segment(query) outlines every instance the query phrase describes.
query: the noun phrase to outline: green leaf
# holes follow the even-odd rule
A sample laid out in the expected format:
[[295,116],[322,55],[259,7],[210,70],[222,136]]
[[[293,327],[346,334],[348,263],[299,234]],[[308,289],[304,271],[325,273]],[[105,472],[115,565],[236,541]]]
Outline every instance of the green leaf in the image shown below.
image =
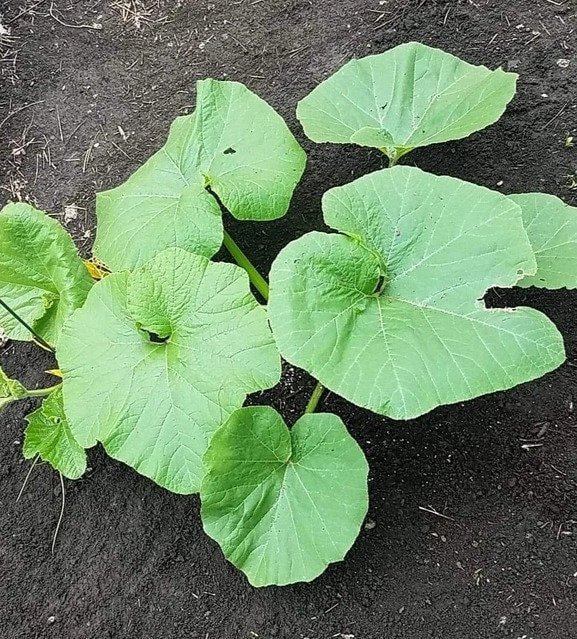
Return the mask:
[[569,206],[557,197],[541,193],[528,193],[508,196],[522,209],[523,221],[537,260],[537,272],[533,275],[523,278],[517,285],[524,287],[534,286],[542,288],[557,289],[565,287],[569,289],[577,288],[577,208]]
[[64,476],[70,479],[77,479],[83,475],[86,469],[86,452],[75,439],[72,433],[63,408],[62,390],[59,388],[44,399],[41,407],[27,416],[28,425],[25,431],[23,454],[27,460],[39,454],[43,461],[47,462]]
[[252,296],[245,271],[231,264],[215,263],[176,247],[162,252],[134,273],[112,273],[94,286],[83,308],[75,313],[65,327],[57,355],[63,377],[65,407],[73,433],[81,445],[89,447],[100,441],[111,456],[124,462],[168,489],[182,494],[198,491],[202,477],[202,456],[214,431],[244,402],[246,395],[275,385],[280,377],[280,359],[269,328],[265,311]]
[[272,220],[286,213],[294,189],[304,170],[306,156],[280,116],[265,102],[240,83],[208,79],[197,82],[197,107],[194,114],[177,118],[172,124],[167,143],[129,178],[127,182],[114,189],[97,195],[98,225],[94,253],[113,270],[131,269],[142,264],[164,248],[177,246],[210,258],[219,250],[223,237],[220,207],[214,196],[205,189],[209,187],[236,218],[243,220]]
[[[0,212],[0,297],[26,322],[49,343],[56,345],[62,325],[67,317],[83,303],[92,285],[92,281],[82,261],[70,236],[56,220],[24,203],[9,203]],[[0,307],[0,324],[10,339],[28,341],[32,339],[32,334]]]
[[214,436],[205,456],[207,471],[201,488],[202,515],[205,531],[220,544],[227,559],[243,571],[253,586],[283,585],[299,581],[310,581],[323,572],[329,563],[342,560],[357,536],[368,507],[367,475],[368,467],[362,451],[347,431],[341,420],[334,414],[305,414],[289,432],[282,418],[272,407],[258,406],[238,409]]
[[0,367],[0,411],[14,401],[27,396],[27,389],[16,380],[10,379]]
[[517,204],[499,193],[452,178],[433,176],[415,168],[399,166],[370,174],[347,185],[329,190],[322,199],[326,224],[346,234],[311,233],[288,245],[274,262],[270,276],[269,314],[275,338],[284,359],[308,371],[328,388],[356,404],[397,419],[413,418],[441,405],[457,402],[533,380],[564,362],[563,340],[555,327],[543,314],[530,308],[486,309],[481,299],[490,286],[511,287],[525,274],[535,274],[536,265]]
[[350,61],[318,86],[298,104],[297,115],[308,137],[316,142],[356,143],[360,145],[379,148],[391,158],[398,158],[414,148],[465,137],[497,121],[514,95],[517,75],[499,70],[491,71],[483,66],[471,65],[446,52],[411,41],[380,54]]

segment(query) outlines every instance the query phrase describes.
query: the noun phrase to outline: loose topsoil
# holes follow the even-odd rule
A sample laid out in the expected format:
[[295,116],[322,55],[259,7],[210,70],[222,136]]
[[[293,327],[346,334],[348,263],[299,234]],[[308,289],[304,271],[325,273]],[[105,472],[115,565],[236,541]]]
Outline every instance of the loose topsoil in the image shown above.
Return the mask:
[[[18,404],[0,417],[0,638],[5,639],[231,639],[235,638],[452,639],[566,639],[577,638],[577,363],[576,292],[492,291],[487,300],[494,305],[529,304],[549,314],[566,339],[568,362],[553,374],[513,390],[438,410],[408,423],[393,422],[357,408],[332,395],[322,405],[341,416],[366,453],[371,465],[369,518],[348,557],[312,583],[282,588],[253,589],[201,529],[198,498],[172,495],[94,448],[89,455],[90,470],[81,481],[66,483],[66,510],[53,555],[50,547],[61,504],[59,479],[46,464],[36,468],[21,500],[15,501],[29,466],[20,456],[25,414],[36,405],[31,401]],[[0,108],[0,200],[25,198],[63,220],[86,255],[94,236],[94,192],[119,184],[164,141],[171,119],[192,109],[196,79],[209,76],[242,81],[272,104],[285,118],[309,154],[308,168],[287,217],[270,224],[243,224],[226,220],[239,243],[264,271],[281,247],[304,232],[322,228],[321,192],[382,166],[380,154],[365,148],[313,144],[305,139],[294,115],[297,100],[350,58],[378,52],[412,39],[439,46],[472,62],[507,68],[520,74],[518,95],[498,124],[467,139],[414,152],[405,162],[511,193],[542,189],[576,205],[577,150],[564,144],[577,129],[577,20],[574,0],[447,1],[425,0],[153,0],[133,1],[13,0],[1,3],[1,24],[11,29],[13,43],[2,50]],[[51,359],[33,345],[10,343],[0,351],[2,367],[32,385],[47,385]],[[292,420],[301,412],[314,383],[305,374],[288,368],[281,386],[264,397]]]

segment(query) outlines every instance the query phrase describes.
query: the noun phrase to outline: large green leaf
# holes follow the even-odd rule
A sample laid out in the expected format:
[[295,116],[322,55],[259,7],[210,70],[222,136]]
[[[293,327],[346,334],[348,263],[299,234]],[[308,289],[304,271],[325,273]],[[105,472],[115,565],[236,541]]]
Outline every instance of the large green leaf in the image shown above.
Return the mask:
[[565,287],[569,289],[577,288],[577,208],[569,206],[557,197],[541,193],[528,193],[508,196],[521,208],[526,230],[537,260],[537,272],[533,275],[523,278],[517,285],[525,287],[533,286],[543,288],[556,289]]
[[[18,315],[51,344],[56,344],[62,325],[68,316],[83,303],[93,283],[82,261],[70,236],[56,220],[24,203],[9,203],[0,212],[0,296]],[[0,324],[11,339],[20,340],[32,340],[32,335],[4,309],[0,308]]]
[[213,256],[221,246],[223,236],[220,209],[215,197],[205,189],[210,188],[234,216],[242,220],[272,220],[285,214],[294,189],[304,170],[306,156],[280,116],[265,102],[240,83],[208,79],[197,82],[197,107],[194,114],[177,118],[172,125],[167,143],[129,178],[127,182],[114,189],[97,195],[98,228],[94,249],[95,254],[114,270],[131,269],[143,263],[165,247],[177,246],[208,257]]
[[453,178],[433,176],[411,167],[397,167],[369,174],[345,186],[332,189],[324,195],[323,206],[326,223],[346,235],[311,233],[285,247],[271,269],[269,313],[275,338],[284,359],[307,370],[329,388],[362,407],[399,419],[413,418],[443,404],[457,402],[534,379],[562,364],[564,356],[563,340],[554,325],[541,313],[530,308],[486,309],[481,299],[490,286],[511,287],[524,275],[536,273],[535,259],[523,226],[520,209],[513,201],[498,193]]
[[23,386],[16,380],[9,378],[0,366],[0,411],[13,402],[21,398],[26,397],[27,391],[25,387]]
[[205,456],[207,472],[201,488],[202,514],[205,531],[220,544],[227,559],[244,572],[253,586],[282,585],[300,581],[310,581],[323,572],[329,563],[342,560],[357,536],[368,507],[367,481],[368,467],[362,451],[347,431],[341,420],[334,414],[308,414],[301,417],[290,432],[279,414],[271,407],[260,406],[238,409],[214,436]]
[[164,250],[135,273],[112,273],[95,285],[82,309],[75,313],[65,327],[57,355],[63,375],[65,408],[74,435],[82,446],[90,447],[100,440],[109,454],[174,492],[191,493],[198,490],[202,476],[202,456],[214,431],[244,402],[246,394],[273,386],[280,378],[280,359],[270,332],[265,311],[252,296],[245,271],[231,264],[213,263],[206,258],[174,248]]
[[86,452],[74,438],[64,411],[61,389],[57,389],[43,400],[41,407],[27,416],[28,425],[25,431],[23,450],[24,457],[28,459],[38,455],[68,479],[77,479],[83,475],[86,469]]
[[514,95],[517,75],[499,70],[491,71],[483,66],[471,65],[446,52],[413,41],[396,47],[384,53],[350,61],[298,103],[297,115],[308,137],[317,142],[355,143],[363,146],[378,147],[390,157],[399,157],[414,148],[464,137],[497,121]]

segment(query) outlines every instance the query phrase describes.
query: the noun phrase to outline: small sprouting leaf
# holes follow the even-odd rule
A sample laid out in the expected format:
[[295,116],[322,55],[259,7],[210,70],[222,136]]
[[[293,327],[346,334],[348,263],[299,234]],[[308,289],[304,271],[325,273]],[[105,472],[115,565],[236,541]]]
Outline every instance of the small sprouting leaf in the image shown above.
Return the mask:
[[0,367],[0,411],[12,402],[24,397],[27,395],[27,391],[25,387],[20,384],[17,380],[10,379]]
[[[84,302],[92,282],[78,254],[72,239],[59,223],[44,213],[25,203],[9,203],[0,212],[0,297],[26,322],[50,344],[56,344],[62,325],[68,316]],[[0,322],[10,339],[29,341],[34,336],[6,311],[0,307]]]
[[535,258],[523,226],[520,208],[506,196],[453,178],[434,176],[415,168],[398,166],[364,176],[347,185],[329,190],[323,198],[324,221],[342,234],[309,233],[286,247],[274,262],[270,277],[269,317],[281,355],[291,363],[307,370],[328,388],[356,404],[400,420],[418,416],[440,405],[462,401],[532,380],[559,366],[564,360],[563,340],[553,323],[543,314],[531,308],[487,309],[481,299],[490,286],[512,287],[522,276],[536,273]]
[[164,250],[134,273],[113,273],[95,284],[84,306],[74,314],[64,328],[57,355],[63,378],[65,407],[73,433],[81,445],[89,448],[100,441],[111,456],[124,462],[169,490],[185,494],[198,491],[202,477],[202,456],[214,431],[244,402],[246,395],[275,385],[280,377],[280,358],[269,329],[265,311],[250,293],[248,276],[244,270],[231,264],[217,263],[177,248]]
[[332,76],[324,81],[298,104],[297,115],[308,137],[316,142],[356,143],[363,146],[378,147],[390,157],[397,158],[414,148],[464,137],[497,121],[514,95],[517,75],[499,69],[492,71],[483,66],[473,66],[446,52],[415,42],[403,44],[383,53],[348,62]]
[[25,431],[23,453],[25,458],[29,459],[39,454],[42,460],[50,463],[53,468],[69,479],[77,479],[83,475],[86,469],[86,452],[74,438],[64,411],[61,387],[44,399],[41,407],[27,416],[28,425]]
[[517,285],[524,287],[532,286],[553,289],[565,288],[572,289],[577,288],[577,208],[569,206],[557,197],[541,193],[528,193],[508,196],[521,207],[524,224],[537,261],[537,272],[522,279]]
[[304,170],[306,156],[280,116],[265,102],[240,83],[208,79],[197,82],[197,109],[192,115],[179,117],[173,122],[166,145],[154,155],[121,186],[97,195],[98,225],[94,251],[113,270],[131,269],[142,264],[164,248],[176,246],[210,258],[219,250],[223,237],[220,205],[207,188],[211,189],[234,216],[243,220],[272,220],[285,214],[294,189]]
[[219,543],[227,559],[244,572],[253,586],[282,585],[300,581],[310,581],[322,573],[330,563],[342,560],[357,536],[368,508],[367,474],[368,466],[362,451],[335,414],[304,414],[290,431],[279,414],[272,407],[258,406],[238,409],[214,436],[205,456],[206,474],[201,488],[202,516],[205,532]]

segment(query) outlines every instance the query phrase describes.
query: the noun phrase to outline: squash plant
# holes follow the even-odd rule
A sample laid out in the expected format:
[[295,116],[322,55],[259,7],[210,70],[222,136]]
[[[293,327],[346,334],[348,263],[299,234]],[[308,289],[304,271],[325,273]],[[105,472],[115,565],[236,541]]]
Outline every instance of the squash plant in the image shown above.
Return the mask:
[[[55,353],[63,383],[49,389],[27,390],[18,382],[0,375],[0,407],[24,397],[47,395],[41,407],[27,418],[24,456],[39,455],[70,479],[83,474],[87,449],[100,442],[108,453],[169,490],[182,494],[200,493],[204,528],[255,587],[312,580],[330,564],[343,558],[357,536],[368,508],[367,461],[337,415],[316,411],[324,387],[381,415],[406,421],[438,407],[534,380],[560,365],[565,357],[562,337],[546,315],[530,308],[486,309],[482,298],[491,286],[577,287],[577,210],[546,194],[503,195],[470,183],[394,164],[414,148],[463,137],[498,120],[515,91],[516,75],[470,65],[445,52],[412,42],[375,56],[349,62],[299,103],[297,114],[312,140],[375,146],[388,156],[391,166],[326,192],[322,204],[325,223],[336,232],[311,232],[290,243],[273,262],[269,285],[222,226],[222,209],[241,220],[271,220],[284,215],[305,166],[305,154],[277,112],[241,84],[207,79],[198,83],[195,113],[175,119],[166,144],[120,186],[97,196],[97,232],[93,256],[106,270],[81,261],[68,234],[55,220],[25,204],[8,204],[0,213],[0,323],[11,339],[33,339]],[[247,394],[273,387],[281,377],[281,356],[319,380],[302,417],[290,429],[278,412],[267,406],[243,407]],[[210,261],[223,243],[239,266]]]

